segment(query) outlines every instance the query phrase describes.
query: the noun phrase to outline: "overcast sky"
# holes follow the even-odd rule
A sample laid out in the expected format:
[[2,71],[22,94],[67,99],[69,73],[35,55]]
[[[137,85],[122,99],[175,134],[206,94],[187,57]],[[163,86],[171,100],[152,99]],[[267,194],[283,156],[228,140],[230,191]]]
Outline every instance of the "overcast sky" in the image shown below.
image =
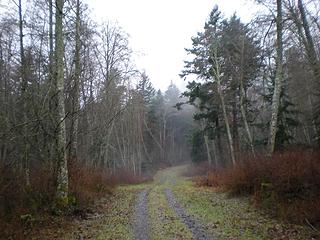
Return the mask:
[[139,70],[145,70],[154,85],[158,89],[165,90],[172,80],[179,88],[183,88],[185,84],[178,75],[183,68],[183,62],[186,58],[185,48],[191,47],[191,37],[195,35],[198,31],[202,31],[205,21],[216,3],[225,16],[230,16],[235,12],[245,21],[249,21],[255,12],[257,8],[253,5],[252,0],[86,0],[85,2],[89,5],[95,18],[98,22],[104,20],[116,21],[129,35],[130,46],[135,53],[134,60],[136,65]]

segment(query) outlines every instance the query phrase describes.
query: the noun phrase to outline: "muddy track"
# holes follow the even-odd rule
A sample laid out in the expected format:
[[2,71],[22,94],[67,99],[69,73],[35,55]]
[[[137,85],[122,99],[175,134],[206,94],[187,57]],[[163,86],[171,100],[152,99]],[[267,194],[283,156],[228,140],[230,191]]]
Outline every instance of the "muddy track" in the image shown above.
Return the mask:
[[148,240],[150,239],[148,229],[148,202],[148,198],[149,190],[144,190],[138,194],[136,207],[135,212],[133,228],[134,232],[134,236],[136,240]]
[[189,215],[187,214],[185,210],[179,203],[175,198],[171,190],[169,189],[165,189],[165,194],[167,198],[168,202],[170,206],[175,212],[180,219],[190,230],[193,234],[196,240],[215,240],[216,238],[207,235],[207,234],[201,225],[196,221]]

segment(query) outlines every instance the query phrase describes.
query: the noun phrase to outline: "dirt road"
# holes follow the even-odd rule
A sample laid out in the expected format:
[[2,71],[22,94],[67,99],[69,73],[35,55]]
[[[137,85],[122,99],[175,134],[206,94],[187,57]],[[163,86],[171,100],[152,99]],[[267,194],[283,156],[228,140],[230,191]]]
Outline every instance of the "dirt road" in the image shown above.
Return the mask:
[[[175,196],[172,190],[181,178],[181,173],[186,169],[184,165],[183,167],[172,168],[161,171],[156,175],[154,183],[146,190],[141,191],[138,196],[136,206],[136,213],[134,219],[134,233],[135,239],[143,240],[152,239],[185,239],[208,240],[215,239],[213,235],[208,234],[200,222],[193,218],[179,202]],[[150,193],[149,201],[146,200],[148,193]],[[148,209],[149,215],[146,217],[146,209]]]
[[295,240],[307,240],[320,239],[319,233],[315,232],[308,227],[289,224],[271,218],[260,210],[253,207],[248,198],[230,198],[227,194],[216,192],[208,188],[199,188],[189,179],[183,177],[183,172],[187,171],[187,166],[182,166],[164,169],[158,172],[151,183],[119,187],[112,197],[108,197],[99,202],[99,211],[83,219],[69,221],[68,228],[64,225],[56,226],[51,230],[44,229],[28,239],[59,239],[72,240],[76,239],[113,240],[170,240],[174,239],[181,240],[252,240],[267,239],[282,240],[286,239]]

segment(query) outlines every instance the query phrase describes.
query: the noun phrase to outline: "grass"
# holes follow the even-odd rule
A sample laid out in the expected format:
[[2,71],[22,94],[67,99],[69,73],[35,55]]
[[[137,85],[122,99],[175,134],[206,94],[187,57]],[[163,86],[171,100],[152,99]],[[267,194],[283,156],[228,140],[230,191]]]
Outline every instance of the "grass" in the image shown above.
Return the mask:
[[212,189],[201,187],[196,187],[193,182],[189,180],[179,181],[179,184],[172,189],[177,198],[189,213],[205,225],[209,233],[213,233],[220,239],[241,239],[245,240],[272,239],[288,239],[292,240],[313,239],[313,237],[317,237],[309,228],[302,226],[284,223],[271,218],[266,215],[264,215],[250,204],[249,198],[245,197],[231,198],[226,194],[212,191]]
[[140,188],[131,188],[127,186],[125,187],[121,187],[118,189],[116,194],[112,200],[112,204],[107,211],[105,218],[102,225],[102,229],[96,239],[98,240],[113,239],[122,239],[126,240],[133,239],[133,234],[131,225],[132,221],[132,216],[133,216],[137,190]]
[[85,219],[72,217],[68,219],[64,218],[59,219],[55,218],[53,220],[54,222],[50,225],[35,231],[25,239],[39,240],[60,239],[66,240],[81,239],[97,239],[95,240],[104,239],[122,239],[126,240],[133,239],[133,234],[131,224],[136,198],[136,194],[140,187],[133,187],[131,190],[131,186],[121,186],[116,189],[112,196],[108,196],[102,199],[96,204],[96,208],[94,212]]
[[[134,239],[134,234],[132,229],[132,225],[134,213],[136,202],[136,197],[138,192],[144,189],[149,187],[149,184],[145,184],[129,185],[123,185],[118,187],[115,192],[113,196],[104,203],[102,203],[102,207],[101,211],[103,215],[101,219],[95,222],[91,222],[90,227],[90,231],[94,233],[90,237],[89,239],[104,240],[109,240],[120,239],[127,240]],[[84,232],[88,233],[88,228],[85,224],[83,233]],[[68,240],[70,240],[75,238],[69,237]],[[88,239],[85,236],[84,239]]]
[[151,239],[159,240],[174,239],[182,239],[189,240],[193,239],[192,234],[188,228],[184,225],[169,206],[166,197],[164,193],[165,185],[156,185],[149,194],[149,214],[151,229]]

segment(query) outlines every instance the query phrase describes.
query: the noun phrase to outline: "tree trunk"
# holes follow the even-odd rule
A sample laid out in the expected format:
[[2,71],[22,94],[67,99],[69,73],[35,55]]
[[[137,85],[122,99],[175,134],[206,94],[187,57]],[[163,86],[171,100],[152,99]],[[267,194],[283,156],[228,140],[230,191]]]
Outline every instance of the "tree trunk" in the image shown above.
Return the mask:
[[53,22],[53,0],[49,0],[49,67],[48,65],[49,71],[48,75],[49,87],[49,93],[50,97],[49,101],[50,117],[50,122],[52,126],[50,129],[50,133],[52,134],[52,137],[50,137],[50,145],[48,145],[48,149],[50,161],[50,164],[52,169],[56,170],[56,158],[57,154],[56,149],[55,143],[56,145],[56,125],[57,121],[56,116],[56,112],[55,114],[57,106],[56,99],[55,93],[56,95],[56,79],[54,65],[55,67],[54,50],[54,45]]
[[282,14],[282,2],[281,0],[277,0],[277,21],[276,19],[277,25],[277,48],[276,69],[276,73],[274,89],[273,97],[272,102],[272,111],[270,127],[270,154],[273,154],[275,150],[276,146],[276,136],[278,128],[278,120],[280,100],[280,96],[281,92],[283,75],[283,50],[282,33],[283,29]]
[[70,136],[70,140],[69,159],[76,159],[77,157],[78,134],[78,123],[80,106],[79,101],[79,90],[81,70],[80,61],[80,52],[81,48],[80,35],[80,0],[77,0],[76,13],[76,31],[75,36],[76,40],[75,49],[75,67],[74,84],[73,88],[72,105],[71,121]]
[[231,160],[233,165],[236,165],[235,154],[234,152],[233,141],[230,128],[228,117],[224,100],[224,96],[222,91],[220,75],[220,66],[218,61],[217,50],[218,49],[215,49],[213,55],[215,64],[214,69],[214,77],[216,78],[217,84],[217,88],[221,104],[222,111],[226,129],[227,131],[227,135],[229,144],[230,154]]
[[245,102],[244,104],[246,93],[245,95],[245,91],[243,81],[243,72],[244,72],[243,68],[244,62],[243,64],[244,56],[244,47],[245,49],[244,41],[244,37],[242,37],[241,57],[241,64],[240,83],[240,108],[242,117],[247,135],[249,144],[251,149],[252,154],[255,158],[255,152],[252,137],[247,119],[246,111],[245,106]]
[[237,108],[237,92],[235,88],[234,93],[234,100],[232,104],[232,134],[233,142],[234,146],[235,156],[239,156],[240,150],[239,134],[238,125],[237,117],[238,113]]
[[234,150],[233,146],[233,141],[230,128],[229,122],[228,118],[224,101],[224,98],[221,87],[220,80],[218,80],[218,91],[221,103],[222,111],[223,111],[223,115],[227,132],[227,135],[229,144],[231,160],[232,160],[232,164],[235,165],[236,163]]
[[27,187],[30,186],[30,178],[29,161],[28,157],[29,153],[28,130],[27,121],[28,123],[27,110],[27,87],[28,85],[26,64],[23,39],[24,38],[23,31],[22,7],[22,5],[21,0],[19,0],[19,28],[20,50],[21,72],[21,94],[23,117],[23,133],[24,145],[23,164],[23,168],[25,179],[25,183]]
[[[126,168],[126,164],[125,159],[124,151],[122,151],[121,143],[120,140],[119,135],[117,130],[116,128],[115,134],[118,146],[118,149],[120,156],[121,159],[123,164],[123,168]],[[122,126],[118,127],[121,128],[122,128]],[[115,160],[114,161],[115,163]]]
[[57,110],[58,117],[57,118],[58,122],[56,143],[57,153],[58,166],[57,173],[57,181],[56,202],[58,207],[66,207],[68,204],[68,167],[66,153],[66,143],[65,114],[64,84],[64,65],[63,60],[64,54],[63,31],[63,10],[64,0],[56,0],[56,20],[55,35],[55,39],[56,47],[55,45],[56,71],[56,78],[57,102],[58,103]]
[[212,159],[210,151],[209,142],[208,136],[205,134],[204,135],[204,139],[206,147],[207,154],[209,166],[213,165],[212,164]]
[[[302,0],[298,0],[298,6],[301,17],[302,22],[302,26],[304,30],[305,34],[305,37],[306,41],[304,41],[307,54],[313,73],[315,79],[317,84],[320,84],[320,62],[317,56],[315,45],[312,37],[307,19],[305,9]],[[320,127],[317,123],[316,126],[316,139],[319,146],[320,146]],[[317,119],[320,117],[317,115],[313,118]]]
[[104,142],[103,140],[104,146],[104,150],[105,148],[104,153],[105,151],[104,155],[104,159],[100,162],[102,163],[100,165],[103,169],[107,163],[107,166],[109,166],[108,161],[109,163],[109,158],[108,158],[110,142],[111,134],[112,134],[115,122],[116,121],[112,121],[110,128],[107,129],[107,133],[105,138],[104,136]]
[[204,139],[207,153],[208,163],[210,167],[212,164],[212,159],[210,151],[209,142],[209,140],[207,134],[205,132],[205,127],[203,122],[201,122],[201,127],[204,134]]
[[314,76],[317,82],[320,82],[320,62],[317,56],[315,45],[312,37],[307,19],[304,6],[302,2],[302,0],[298,0],[298,7],[300,12],[302,23],[303,28],[305,33],[306,41],[306,46],[307,55],[313,71]]
[[[314,43],[310,31],[308,21],[307,21],[304,7],[302,1],[298,1],[298,5],[300,16],[297,10],[292,6],[289,9],[293,21],[297,28],[298,34],[301,42],[304,46],[306,50],[306,54],[312,71],[315,79],[319,84],[320,80],[320,63],[317,56]],[[315,133],[315,138],[320,146],[320,126],[317,125],[317,120],[318,116],[316,113],[315,115],[317,106],[311,103],[311,107],[313,111],[313,117],[312,122],[313,126],[312,126]],[[314,94],[310,90],[308,96],[310,103],[311,95]]]
[[164,152],[164,148],[163,150],[161,142],[161,138],[160,136],[160,141],[157,140],[157,139],[152,132],[150,128],[149,128],[145,119],[143,119],[143,121],[144,125],[147,130],[149,134],[157,145],[159,147],[160,153]]
[[219,165],[218,156],[217,154],[215,141],[213,138],[211,141],[212,145],[214,160],[215,164],[215,168],[219,168],[220,167]]
[[54,54],[53,33],[53,4],[52,0],[49,0],[49,75],[50,87],[52,88],[55,86],[54,81],[54,72],[53,68],[54,64]]
[[221,137],[220,130],[219,131],[220,125],[219,118],[217,117],[215,121],[216,134],[217,138],[216,136],[217,142],[216,140],[217,146],[216,151],[217,149],[217,155],[219,158],[221,166],[223,166],[225,163],[222,152],[223,152],[222,147]]
[[166,158],[166,136],[167,126],[166,128],[167,123],[166,114],[166,109],[163,115],[163,131],[162,146],[161,158],[163,159],[161,159],[164,163],[167,159]]

